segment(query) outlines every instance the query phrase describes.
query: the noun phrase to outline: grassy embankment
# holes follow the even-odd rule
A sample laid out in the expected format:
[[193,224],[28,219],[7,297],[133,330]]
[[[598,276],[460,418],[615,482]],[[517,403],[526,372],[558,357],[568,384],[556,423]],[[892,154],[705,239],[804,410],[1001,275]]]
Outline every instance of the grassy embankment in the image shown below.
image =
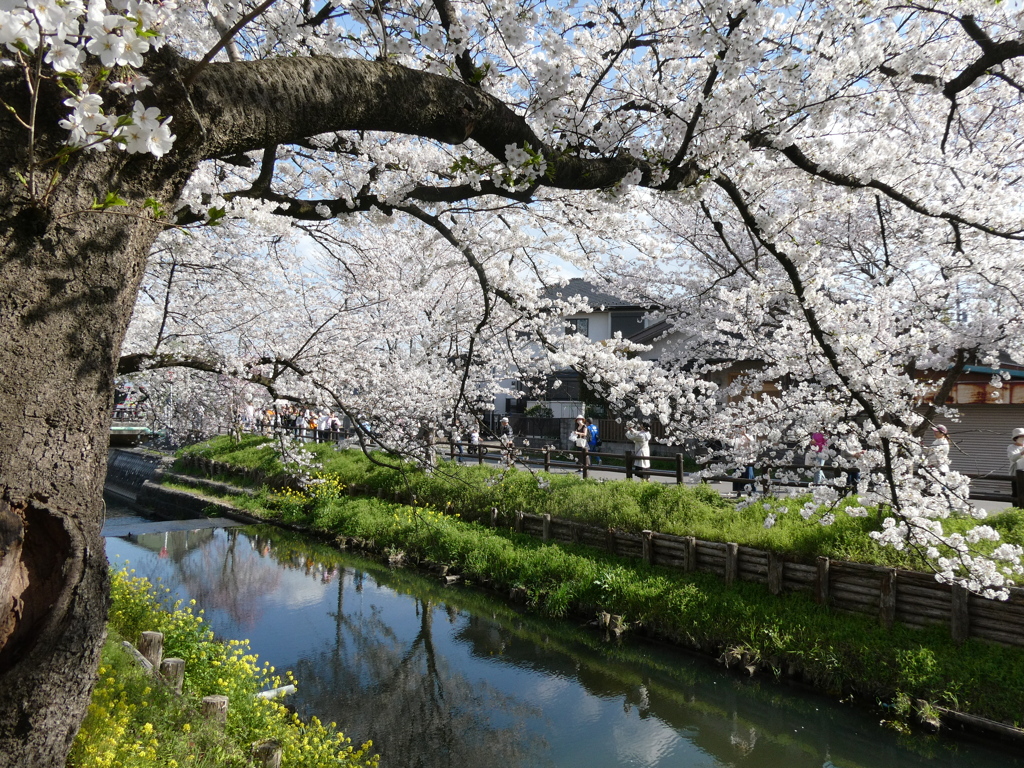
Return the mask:
[[[314,445],[309,447],[323,465],[319,473],[346,485],[391,497],[397,493],[470,520],[485,518],[492,507],[508,513],[519,510],[634,532],[651,530],[785,553],[789,559],[813,562],[817,556],[885,566],[925,570],[928,564],[914,552],[878,546],[868,533],[881,527],[882,514],[877,512],[861,518],[836,514],[832,525],[824,525],[816,519],[806,520],[798,513],[806,498],[797,497],[771,499],[740,508],[708,486],[682,486],[638,482],[585,480],[573,474],[532,473],[518,470],[505,472],[493,466],[445,462],[431,475],[412,466],[385,458],[395,469],[374,465],[360,451],[335,451],[331,445]],[[273,451],[262,447],[267,439],[250,435],[237,443],[224,436],[185,451],[272,476],[284,472]],[[983,521],[999,531],[1003,541],[1024,546],[1024,510],[1010,510]],[[948,532],[965,531],[977,522],[966,518],[952,518],[943,522]],[[767,514],[774,513],[776,521],[769,529],[764,525]]]
[[[711,490],[619,482],[595,483],[568,476],[536,477],[524,472],[501,473],[488,467],[447,467],[429,476],[409,468],[392,470],[376,467],[357,454],[320,447],[324,481],[303,492],[258,489],[255,496],[233,495],[233,503],[269,520],[300,524],[327,535],[359,538],[392,555],[449,565],[467,580],[521,596],[533,609],[552,616],[593,615],[600,611],[622,616],[629,627],[724,656],[754,670],[797,677],[827,691],[896,703],[903,709],[917,699],[1021,726],[1020,703],[1024,698],[1024,652],[972,640],[957,647],[943,627],[921,630],[900,626],[885,630],[868,618],[827,612],[802,595],[770,596],[763,586],[740,582],[727,587],[711,574],[684,574],[620,558],[588,548],[546,543],[505,530],[484,527],[466,519],[495,507],[540,512],[631,530],[653,529],[781,551],[792,557],[826,556],[907,567],[914,565],[912,556],[879,549],[867,535],[878,520],[839,516],[831,527],[805,521],[795,512],[801,502],[772,501],[780,523],[768,530],[763,527],[764,508],[737,510]],[[227,439],[194,448],[212,458],[274,473],[274,454],[248,439],[235,446]],[[345,495],[345,484],[376,490],[415,492],[419,507]],[[1021,517],[1015,510],[996,522],[1010,539],[1019,534]],[[783,503],[794,508],[780,514]]]
[[[77,736],[68,763],[69,768],[244,768],[252,765],[252,745],[271,739],[282,747],[283,764],[308,768],[375,768],[377,761],[368,744],[356,749],[331,725],[326,727],[314,718],[304,722],[278,702],[255,697],[255,693],[285,684],[267,664],[260,666],[244,641],[217,642],[189,606],[178,605],[168,611],[160,607],[160,595],[149,582],[122,569],[113,573],[109,636],[104,647],[99,677],[87,716]],[[182,658],[186,661],[184,691],[180,696],[144,672],[120,645],[123,638],[137,642],[140,631],[164,632],[164,656]],[[208,722],[200,715],[201,698],[215,693],[229,696],[228,720],[225,727]]]

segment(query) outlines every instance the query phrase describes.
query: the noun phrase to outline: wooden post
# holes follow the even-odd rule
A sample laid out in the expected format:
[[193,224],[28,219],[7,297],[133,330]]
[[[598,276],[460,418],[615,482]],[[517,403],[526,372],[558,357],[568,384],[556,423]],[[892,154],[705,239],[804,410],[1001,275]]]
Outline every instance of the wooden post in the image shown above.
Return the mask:
[[160,674],[174,692],[180,695],[183,690],[183,684],[185,668],[185,661],[180,658],[169,657],[163,660],[160,666]]
[[642,533],[642,560],[649,565],[653,563],[653,551],[654,547],[653,540],[653,531],[649,530],[644,530]]
[[570,541],[574,544],[580,544],[582,537],[582,525],[577,522],[570,522]]
[[221,695],[211,695],[203,698],[201,705],[201,712],[204,718],[225,725],[227,718],[229,700],[227,696]]
[[550,540],[551,534],[551,517],[550,513],[545,513],[542,518],[542,540],[546,541]]
[[282,759],[282,749],[278,743],[273,741],[267,741],[258,745],[254,748],[253,755],[254,761],[259,768],[280,768]]
[[515,531],[518,533],[522,533],[524,528],[524,514],[521,510],[515,512]]
[[550,473],[551,469],[551,450],[550,446],[544,447],[544,471]]
[[768,553],[767,580],[769,592],[774,595],[780,595],[783,590],[784,557],[779,553],[770,551]]
[[969,592],[961,585],[953,583],[951,597],[951,637],[955,643],[961,644],[968,639],[970,635]]
[[484,463],[484,454],[485,448],[481,443],[476,446],[477,450],[478,464],[481,465]]
[[150,661],[154,669],[160,669],[162,658],[163,633],[151,631],[142,631],[140,637],[139,646],[139,650],[146,659]]
[[828,557],[817,557],[817,570],[814,590],[815,600],[819,605],[828,606],[830,601],[830,561]]
[[896,569],[890,569],[883,575],[880,587],[879,612],[879,620],[883,627],[890,628],[895,620],[896,596],[897,589],[896,580]]
[[676,472],[676,483],[680,485],[684,484],[684,455],[680,453],[675,454],[676,464],[675,470]]
[[490,515],[490,524],[492,528],[496,528],[498,521],[498,511],[496,507],[492,507]]
[[589,453],[588,448],[585,446],[580,449],[580,456],[582,476],[585,480],[588,477],[589,463]]
[[689,572],[695,571],[697,566],[696,539],[693,535],[684,537],[685,545],[685,570]]
[[625,471],[626,479],[629,480],[633,478],[634,470],[634,452],[628,450],[624,452],[625,462]]
[[1014,501],[1014,507],[1021,509],[1024,509],[1024,470],[1018,469],[1015,474]]
[[133,658],[147,673],[152,674],[153,672],[153,667],[150,661],[143,656],[129,641],[126,640],[121,642],[124,648]]
[[609,553],[614,554],[616,553],[616,535],[613,528],[609,527],[606,531],[606,548]]
[[737,579],[738,573],[738,543],[726,543],[725,575],[724,573],[726,585],[730,585]]

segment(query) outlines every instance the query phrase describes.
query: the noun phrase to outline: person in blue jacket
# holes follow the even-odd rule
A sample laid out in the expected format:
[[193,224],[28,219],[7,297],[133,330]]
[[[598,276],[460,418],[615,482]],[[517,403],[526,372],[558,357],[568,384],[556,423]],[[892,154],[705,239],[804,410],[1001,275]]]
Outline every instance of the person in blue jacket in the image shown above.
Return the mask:
[[[602,444],[599,435],[598,427],[594,423],[592,418],[586,418],[587,443],[588,449],[592,454],[599,451]],[[592,461],[596,464],[602,464],[600,456],[594,456]]]

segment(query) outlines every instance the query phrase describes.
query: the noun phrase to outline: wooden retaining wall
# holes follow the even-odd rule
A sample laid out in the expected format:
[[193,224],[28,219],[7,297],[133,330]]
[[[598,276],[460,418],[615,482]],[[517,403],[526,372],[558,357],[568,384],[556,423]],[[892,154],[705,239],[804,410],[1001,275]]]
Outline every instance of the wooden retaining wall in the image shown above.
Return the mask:
[[[1011,588],[1008,601],[985,599],[959,586],[941,583],[927,573],[820,558],[813,564],[789,562],[780,554],[729,543],[705,541],[690,537],[647,531],[638,534],[602,528],[549,516],[515,512],[510,521],[516,531],[549,541],[588,545],[621,556],[637,558],[654,565],[715,574],[728,583],[743,581],[764,584],[772,595],[802,591],[820,604],[841,612],[873,616],[885,627],[897,622],[914,627],[945,625],[956,642],[976,638],[1011,646],[1024,646],[1024,588]],[[496,512],[490,517],[494,525],[507,516]]]

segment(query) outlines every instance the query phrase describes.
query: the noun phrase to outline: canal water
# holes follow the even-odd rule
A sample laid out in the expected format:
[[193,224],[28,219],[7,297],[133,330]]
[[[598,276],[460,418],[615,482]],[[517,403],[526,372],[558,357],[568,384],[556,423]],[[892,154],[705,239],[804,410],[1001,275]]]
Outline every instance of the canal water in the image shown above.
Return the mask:
[[1024,768],[1024,760],[1008,750],[914,734],[905,736],[879,724],[880,715],[769,681],[741,679],[704,659],[644,641],[608,641],[593,629],[527,615],[472,589],[444,587],[434,579],[406,570],[390,570],[377,563],[328,548],[290,532],[268,527],[220,528],[143,533],[147,520],[126,518],[114,521],[121,536],[107,538],[108,557],[169,588],[174,598],[196,599],[208,623],[220,637],[247,639],[260,659],[295,673],[300,687],[289,699],[301,714],[335,722],[357,744],[371,738],[385,768],[542,768],[607,768],[629,766],[649,768],[919,768],[930,767]]

